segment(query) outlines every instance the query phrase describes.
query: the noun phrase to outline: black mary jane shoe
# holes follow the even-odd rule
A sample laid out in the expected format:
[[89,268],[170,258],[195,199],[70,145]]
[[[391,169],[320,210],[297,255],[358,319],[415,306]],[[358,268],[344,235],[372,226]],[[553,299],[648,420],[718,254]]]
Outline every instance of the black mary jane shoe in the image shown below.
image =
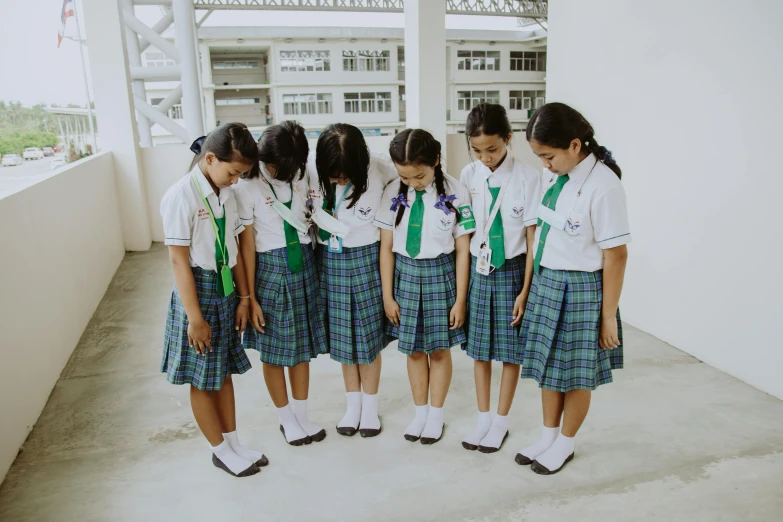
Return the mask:
[[558,469],[554,470],[550,470],[538,462],[534,460],[531,465],[531,470],[540,475],[550,475],[555,474],[562,470],[565,466],[568,463],[575,457],[573,452],[564,462]]

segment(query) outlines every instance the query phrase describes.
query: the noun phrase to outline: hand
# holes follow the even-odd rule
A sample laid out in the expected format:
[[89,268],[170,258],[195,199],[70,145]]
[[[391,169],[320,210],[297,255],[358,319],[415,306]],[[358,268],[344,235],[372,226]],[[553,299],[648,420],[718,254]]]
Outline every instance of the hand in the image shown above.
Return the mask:
[[450,312],[449,325],[450,323],[450,330],[455,330],[462,327],[465,321],[466,313],[466,303],[458,300],[452,308]]
[[239,335],[245,331],[248,321],[250,313],[249,303],[249,299],[241,299],[236,309],[235,316],[235,329]]
[[384,299],[384,309],[386,316],[393,325],[399,327],[400,325],[400,309],[398,304],[394,298],[390,298],[388,299]]
[[265,320],[263,314],[262,309],[260,305],[256,299],[251,299],[250,308],[250,322],[254,329],[260,333],[264,333]]
[[618,335],[618,326],[616,316],[610,316],[604,313],[602,317],[599,340],[599,345],[602,349],[609,350],[614,349],[620,346],[620,343]]
[[189,344],[192,347],[201,355],[205,354],[207,350],[212,351],[211,339],[212,335],[212,331],[210,326],[202,317],[198,320],[189,322],[187,331]]
[[524,314],[527,302],[528,294],[527,292],[521,292],[516,299],[514,305],[512,315],[513,319],[511,325],[512,326],[516,326],[520,325]]

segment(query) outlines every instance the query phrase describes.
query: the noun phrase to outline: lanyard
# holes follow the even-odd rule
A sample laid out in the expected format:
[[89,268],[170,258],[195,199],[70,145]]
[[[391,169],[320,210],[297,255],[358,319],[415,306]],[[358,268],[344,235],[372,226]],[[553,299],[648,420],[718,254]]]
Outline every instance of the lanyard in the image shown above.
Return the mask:
[[[228,262],[226,258],[227,248],[225,241],[221,241],[218,227],[210,205],[205,196],[199,182],[194,173],[193,172],[192,178],[198,188],[201,197],[209,213],[218,244],[221,250],[221,255],[224,265],[228,266]],[[224,210],[224,218],[225,216],[225,208]]]
[[352,187],[352,183],[350,181],[346,186],[341,195],[339,199],[336,199],[333,209],[333,217],[337,218],[337,213],[341,204],[344,200],[347,194]]
[[[509,176],[502,186],[497,198],[496,198],[494,207],[483,227],[482,236],[482,245],[487,244],[488,235],[491,225],[500,209],[503,197],[510,182],[512,177],[510,172]],[[486,181],[487,186],[484,190],[483,198],[484,206],[483,213],[486,217],[487,209],[486,193],[490,191],[488,185],[489,183],[489,178]]]

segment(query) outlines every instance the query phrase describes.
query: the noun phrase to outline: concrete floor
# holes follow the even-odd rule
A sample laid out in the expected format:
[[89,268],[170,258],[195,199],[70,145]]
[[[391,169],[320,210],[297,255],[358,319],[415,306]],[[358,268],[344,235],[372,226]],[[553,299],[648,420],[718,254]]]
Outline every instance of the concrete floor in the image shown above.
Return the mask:
[[515,452],[538,437],[540,422],[539,394],[535,383],[521,382],[510,420],[511,436],[500,452],[490,456],[461,449],[461,437],[472,428],[476,412],[471,361],[455,349],[454,379],[446,404],[446,438],[432,447],[409,443],[400,435],[413,413],[403,357],[392,346],[385,351],[380,404],[384,433],[375,439],[339,437],[333,427],[344,411],[340,366],[323,356],[312,364],[311,419],[330,429],[326,441],[297,449],[285,444],[261,377],[260,362],[247,374],[236,379],[240,430],[247,445],[265,451],[272,464],[258,476],[237,480],[211,466],[209,451],[191,416],[186,388],[169,385],[158,371],[165,314],[172,278],[164,248],[158,244],[151,252],[128,254],[0,491],[0,521],[203,521],[260,520],[421,521],[560,520],[783,521],[783,403],[631,327],[626,330],[627,369],[615,373],[616,382],[597,391],[589,418],[577,440],[577,458],[559,475],[544,478],[514,463]]

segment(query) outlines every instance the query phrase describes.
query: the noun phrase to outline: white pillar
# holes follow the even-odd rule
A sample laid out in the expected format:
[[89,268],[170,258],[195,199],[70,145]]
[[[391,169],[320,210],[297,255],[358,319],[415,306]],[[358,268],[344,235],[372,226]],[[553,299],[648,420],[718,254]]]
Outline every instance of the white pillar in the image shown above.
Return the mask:
[[444,86],[446,79],[446,32],[445,28],[446,2],[429,0],[405,0],[404,5],[405,27],[405,61],[406,115],[407,127],[427,129],[442,144],[442,161],[446,161],[446,98],[444,94]]
[[196,23],[193,0],[172,0],[172,7],[174,16],[175,42],[180,53],[181,81],[183,93],[182,105],[184,114],[185,127],[192,141],[204,134],[204,128],[201,97],[202,91],[198,70],[195,27]]
[[119,2],[115,0],[83,0],[84,18],[89,41],[89,56],[91,67],[96,109],[101,136],[102,149],[112,152],[124,241],[126,250],[135,251],[149,250],[151,243],[151,234],[137,130],[126,50],[125,30]]
[[[205,88],[203,93],[204,97],[205,119],[205,133],[212,131],[215,127],[216,118],[215,101],[215,93],[214,89],[209,89]],[[206,86],[215,84],[212,75],[212,69],[210,47],[204,43],[200,43],[199,48],[200,50],[202,83]]]
[[[139,37],[132,31],[126,29],[127,48],[128,60],[130,66],[142,66],[141,59]],[[140,143],[141,147],[152,147],[151,125],[150,120],[140,113],[136,113]],[[140,98],[147,100],[145,82],[142,80],[134,80],[132,84],[134,94]],[[122,7],[130,12],[134,12],[134,7],[133,0],[122,0]]]

